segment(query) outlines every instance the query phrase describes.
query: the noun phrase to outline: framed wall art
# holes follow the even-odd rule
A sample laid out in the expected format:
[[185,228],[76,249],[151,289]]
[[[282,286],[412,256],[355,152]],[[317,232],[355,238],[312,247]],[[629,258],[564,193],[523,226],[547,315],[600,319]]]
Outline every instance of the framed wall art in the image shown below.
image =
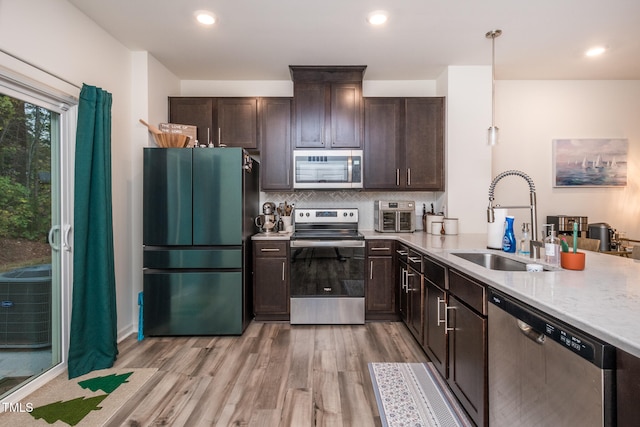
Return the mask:
[[622,187],[627,185],[627,171],[628,139],[618,138],[598,138],[594,139],[553,139],[553,187]]

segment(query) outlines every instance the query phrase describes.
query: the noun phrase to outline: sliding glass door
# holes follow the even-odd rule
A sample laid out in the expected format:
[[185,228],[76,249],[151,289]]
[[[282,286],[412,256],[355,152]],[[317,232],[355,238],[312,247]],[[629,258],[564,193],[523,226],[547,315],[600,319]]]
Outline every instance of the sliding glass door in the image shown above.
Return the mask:
[[28,90],[12,91],[0,86],[0,396],[4,396],[46,371],[62,362],[63,329],[62,297],[64,293],[62,278],[67,276],[65,269],[70,257],[69,238],[70,227],[66,212],[65,174],[62,169],[63,153],[67,149],[62,146],[65,125],[63,104],[41,102],[41,97],[29,96]]

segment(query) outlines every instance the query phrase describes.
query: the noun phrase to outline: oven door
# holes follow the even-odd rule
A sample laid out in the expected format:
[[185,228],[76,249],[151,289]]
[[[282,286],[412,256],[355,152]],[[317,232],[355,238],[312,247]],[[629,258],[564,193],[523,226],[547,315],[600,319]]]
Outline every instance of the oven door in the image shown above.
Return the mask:
[[364,270],[365,244],[364,240],[293,240],[291,244],[290,276],[291,280],[291,308],[290,323],[295,324],[364,324]]

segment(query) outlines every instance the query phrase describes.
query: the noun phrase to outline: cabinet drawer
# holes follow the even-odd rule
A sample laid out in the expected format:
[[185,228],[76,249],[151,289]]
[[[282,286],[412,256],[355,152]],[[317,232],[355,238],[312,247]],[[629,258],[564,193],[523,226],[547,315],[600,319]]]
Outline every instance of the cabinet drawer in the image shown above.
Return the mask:
[[396,254],[398,258],[399,261],[406,263],[407,261],[407,255],[409,254],[409,250],[408,247],[402,244],[397,244],[396,249]]
[[407,264],[418,272],[422,273],[423,271],[423,258],[422,254],[411,249],[409,249],[409,252],[407,258]]
[[453,270],[449,270],[449,290],[452,294],[456,295],[459,299],[478,312],[484,315],[487,315],[487,309],[486,286],[476,282],[464,276]]
[[287,253],[288,242],[284,241],[261,241],[259,242],[254,242],[255,253],[254,254],[255,257],[286,257]]
[[442,289],[446,289],[446,268],[425,256],[423,259],[423,270],[425,278],[435,285]]
[[372,240],[367,242],[367,255],[372,256],[389,256],[393,255],[394,240]]

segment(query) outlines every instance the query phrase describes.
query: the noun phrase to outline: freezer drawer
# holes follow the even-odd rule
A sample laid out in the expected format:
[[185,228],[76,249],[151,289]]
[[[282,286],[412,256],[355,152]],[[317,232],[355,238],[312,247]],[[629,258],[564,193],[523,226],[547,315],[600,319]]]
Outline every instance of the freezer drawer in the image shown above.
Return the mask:
[[242,335],[242,272],[238,271],[227,272],[221,271],[204,272],[200,271],[171,272],[147,269],[144,273],[144,334],[150,336],[193,335]]
[[178,249],[162,247],[145,247],[143,258],[143,265],[145,268],[166,269],[183,268],[193,269],[197,268],[216,269],[240,269],[244,266],[242,262],[243,258],[242,247],[234,249],[228,247],[222,248],[210,248],[204,249],[201,247],[182,248]]

